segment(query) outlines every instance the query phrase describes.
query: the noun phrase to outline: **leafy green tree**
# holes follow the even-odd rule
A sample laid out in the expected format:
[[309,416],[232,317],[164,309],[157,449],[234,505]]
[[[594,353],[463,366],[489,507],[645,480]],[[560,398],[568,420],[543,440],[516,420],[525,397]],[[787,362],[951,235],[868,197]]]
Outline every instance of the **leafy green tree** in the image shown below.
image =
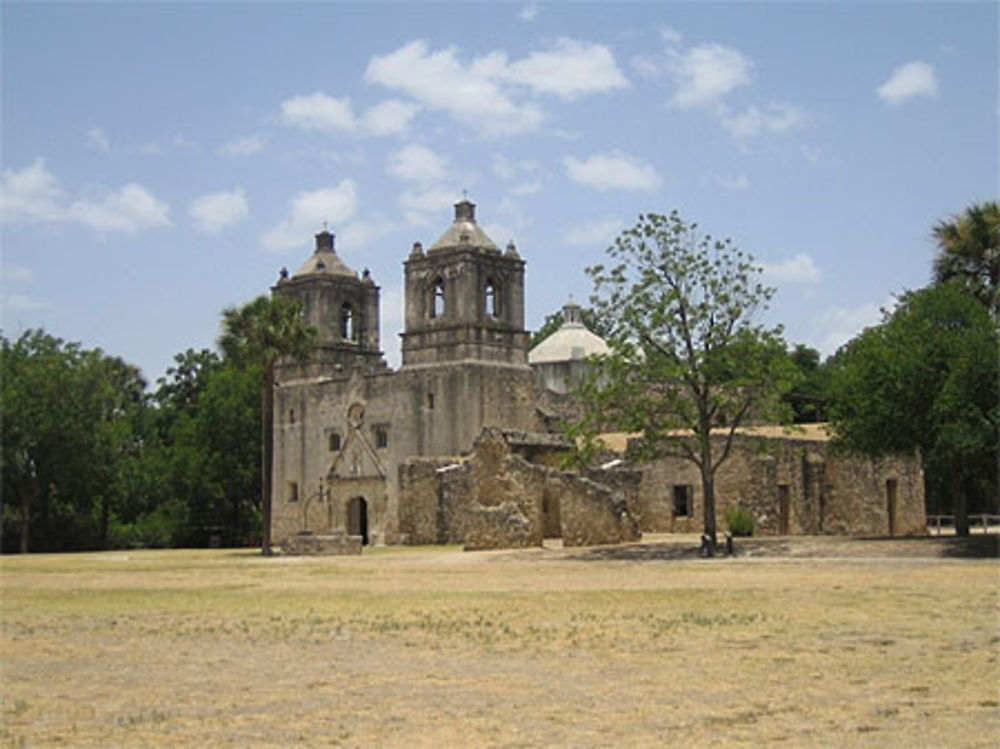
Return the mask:
[[29,330],[13,342],[2,339],[0,406],[3,415],[0,447],[3,499],[4,547],[16,542],[10,526],[17,526],[16,545],[21,551],[99,548],[107,543],[109,522],[125,495],[124,464],[133,459],[142,442],[137,430],[142,420],[145,384],[135,368],[98,350],[84,350],[79,343],[67,343],[40,330]]
[[963,282],[959,280],[903,294],[896,309],[886,315],[882,324],[868,329],[841,349],[831,361],[830,414],[839,442],[848,449],[874,457],[920,451],[929,497],[942,491],[955,516],[956,532],[968,534],[967,508],[970,495],[982,503],[996,488],[998,417],[998,335],[988,310],[971,294]]
[[[715,474],[730,454],[736,429],[750,419],[784,419],[788,413],[780,398],[795,377],[779,328],[768,328],[756,321],[774,292],[759,282],[760,269],[728,240],[716,241],[673,212],[668,216],[653,214],[642,216],[634,227],[623,232],[607,251],[615,265],[588,268],[596,288],[592,301],[596,316],[606,323],[611,354],[598,358],[580,392],[587,414],[571,433],[591,445],[598,432],[611,428],[642,433],[633,456],[644,461],[668,455],[692,461],[701,473],[705,533],[716,543]],[[713,443],[712,432],[721,428],[721,441]]]
[[960,279],[967,284],[975,296],[991,310],[996,320],[1000,320],[1000,228],[1000,204],[994,201],[972,204],[960,215],[939,222],[932,228],[933,235],[938,245],[938,253],[934,260],[933,269],[935,281],[940,284],[955,279]]
[[821,360],[819,351],[803,344],[796,344],[789,354],[791,361],[797,372],[796,384],[786,397],[793,409],[793,421],[798,424],[820,422],[825,420],[825,405],[829,378],[828,369]]
[[265,555],[271,554],[271,524],[274,381],[275,366],[279,359],[288,358],[304,361],[313,349],[316,333],[315,329],[305,323],[298,302],[279,295],[261,296],[241,307],[231,307],[223,311],[223,331],[218,343],[225,356],[238,365],[257,365],[261,366],[263,386],[261,429],[262,450],[261,475],[263,539],[262,550]]

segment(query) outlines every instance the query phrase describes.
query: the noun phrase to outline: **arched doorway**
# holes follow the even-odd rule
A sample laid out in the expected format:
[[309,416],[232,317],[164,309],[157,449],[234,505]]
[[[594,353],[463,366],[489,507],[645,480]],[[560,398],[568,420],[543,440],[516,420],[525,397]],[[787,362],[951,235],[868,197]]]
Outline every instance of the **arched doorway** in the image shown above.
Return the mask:
[[360,536],[362,540],[362,545],[369,545],[368,522],[368,502],[362,497],[355,497],[348,502],[347,522],[348,535]]

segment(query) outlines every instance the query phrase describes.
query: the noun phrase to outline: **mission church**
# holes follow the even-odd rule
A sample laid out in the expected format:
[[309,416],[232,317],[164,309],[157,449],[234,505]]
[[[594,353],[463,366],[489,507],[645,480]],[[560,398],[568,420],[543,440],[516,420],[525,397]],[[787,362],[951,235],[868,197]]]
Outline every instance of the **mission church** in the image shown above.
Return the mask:
[[[621,459],[581,476],[559,470],[557,456],[569,446],[552,433],[559,416],[573,410],[566,383],[578,376],[586,356],[607,352],[606,343],[583,326],[577,305],[566,305],[563,326],[530,353],[524,317],[525,263],[512,241],[501,250],[476,222],[476,206],[465,198],[454,206],[454,221],[428,249],[415,242],[404,263],[405,317],[399,369],[389,368],[380,346],[380,291],[366,268],[359,276],[337,255],[332,232],[317,233],[315,251],[294,274],[283,273],[271,292],[298,300],[307,322],[319,331],[314,352],[305,363],[281,362],[276,371],[271,536],[278,545],[303,536],[352,537],[364,544],[459,542],[478,547],[540,544],[544,536],[563,536],[565,542],[609,543],[638,538],[639,531],[697,530],[699,491],[683,467],[656,466],[642,472],[623,468]],[[787,470],[778,461],[755,477],[756,486],[734,485],[732,501],[753,501],[761,528],[787,532],[823,532],[820,502],[824,494],[843,503],[851,491],[825,489],[817,464],[832,460],[816,444],[806,445],[809,461],[795,453]],[[862,478],[859,496],[881,495],[888,480],[894,494],[889,528],[912,530],[923,521],[923,490],[912,465],[873,468]],[[884,525],[885,503],[879,499],[881,510],[865,512],[866,521]],[[781,478],[807,464],[814,467],[809,477]],[[849,523],[835,532],[857,532],[857,526]]]

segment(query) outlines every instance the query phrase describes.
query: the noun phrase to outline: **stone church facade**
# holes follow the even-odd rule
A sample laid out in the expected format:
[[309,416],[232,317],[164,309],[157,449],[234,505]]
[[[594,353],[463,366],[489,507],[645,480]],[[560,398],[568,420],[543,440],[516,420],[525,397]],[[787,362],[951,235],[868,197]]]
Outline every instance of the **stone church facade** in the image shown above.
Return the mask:
[[527,361],[528,334],[524,326],[524,263],[512,242],[501,251],[477,224],[474,204],[465,200],[456,205],[454,222],[427,251],[417,242],[405,262],[405,322],[400,369],[393,371],[385,363],[379,341],[379,290],[366,270],[359,278],[337,255],[330,232],[319,233],[315,252],[295,274],[281,279],[272,291],[301,301],[306,319],[320,331],[316,354],[306,365],[284,364],[277,369],[272,532],[275,541],[303,531],[322,533],[342,531],[363,537],[364,543],[396,543],[409,541],[400,525],[401,505],[399,470],[408,458],[425,456],[457,456],[470,451],[477,436],[488,426],[532,432],[537,428],[532,373]]
[[[299,300],[306,320],[319,331],[315,352],[305,364],[281,362],[276,370],[272,502],[272,539],[287,549],[312,536],[333,538],[335,548],[351,537],[365,544],[464,542],[468,548],[539,545],[545,537],[562,537],[566,544],[615,543],[637,539],[641,530],[691,532],[700,530],[697,490],[679,501],[678,486],[692,486],[689,467],[663,462],[631,471],[618,460],[580,474],[560,470],[558,457],[568,446],[552,434],[557,423],[576,411],[565,383],[580,375],[586,355],[607,350],[603,341],[582,327],[577,306],[567,305],[563,327],[529,354],[524,317],[524,262],[512,242],[501,250],[476,223],[475,205],[466,199],[456,204],[453,223],[429,249],[416,242],[404,263],[405,314],[400,369],[392,370],[383,358],[379,335],[380,290],[366,269],[359,276],[338,257],[331,232],[317,234],[315,251],[293,275],[284,271],[271,292]],[[733,478],[719,494],[721,519],[726,502],[738,502],[757,513],[760,532],[917,533],[924,515],[919,465],[913,459],[872,478],[860,461],[830,457],[814,485],[792,473],[809,469],[826,450],[813,444],[808,459],[788,441],[770,464],[750,444],[734,462]],[[867,483],[890,490],[898,520],[870,508]],[[826,524],[815,522],[820,501]],[[780,503],[791,504],[780,516]]]

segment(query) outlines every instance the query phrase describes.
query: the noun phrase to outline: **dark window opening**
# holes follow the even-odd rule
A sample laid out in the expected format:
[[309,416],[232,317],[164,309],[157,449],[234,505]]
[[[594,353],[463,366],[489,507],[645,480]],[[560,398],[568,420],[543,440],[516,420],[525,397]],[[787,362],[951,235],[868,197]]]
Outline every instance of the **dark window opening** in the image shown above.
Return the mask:
[[288,417],[290,425],[291,424],[295,424],[296,422],[296,417],[295,410],[290,408]]
[[341,448],[341,438],[339,433],[334,432],[329,434],[329,451],[339,451]]
[[432,291],[431,317],[435,318],[444,317],[446,309],[445,302],[444,282],[439,278],[432,283]]
[[427,393],[427,406],[429,410],[433,410],[435,406],[435,401],[433,393]]
[[693,515],[693,485],[673,485],[673,517],[689,517]]
[[388,447],[388,431],[384,428],[376,428],[375,433],[375,442],[376,448],[383,449]]
[[288,484],[288,502],[293,503],[298,501],[298,486],[297,482],[291,481]]

